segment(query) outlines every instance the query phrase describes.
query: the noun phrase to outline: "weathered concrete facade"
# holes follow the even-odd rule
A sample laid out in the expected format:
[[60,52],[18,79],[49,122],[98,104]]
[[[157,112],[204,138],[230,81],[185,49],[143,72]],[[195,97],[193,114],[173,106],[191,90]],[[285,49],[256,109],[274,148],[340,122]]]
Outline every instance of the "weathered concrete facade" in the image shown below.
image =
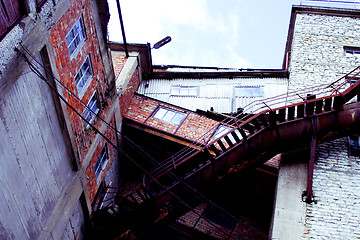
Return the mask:
[[[301,202],[302,191],[306,190],[307,180],[305,176],[295,181],[291,181],[290,185],[280,185],[288,182],[280,177],[290,175],[298,170],[307,171],[302,164],[292,164],[288,162],[285,166],[280,165],[279,178],[274,215],[274,226],[272,230],[272,239],[355,239],[359,237],[358,199],[360,198],[359,189],[359,161],[358,157],[349,156],[347,139],[345,138],[321,144],[316,147],[316,152],[313,181],[313,192],[316,202],[310,203]],[[288,59],[290,73],[289,84],[289,90],[295,90],[317,85],[328,84],[345,75],[359,65],[360,59],[355,55],[345,55],[345,48],[356,49],[360,46],[360,19],[358,10],[310,7],[293,6],[287,46],[284,63],[286,67]],[[290,199],[284,195],[290,191],[293,196],[291,201],[299,206],[294,210],[286,201]],[[308,162],[310,158],[310,153],[300,161]],[[287,222],[292,222],[291,226],[282,226]],[[297,153],[292,157],[296,159]]]
[[[23,2],[14,0],[15,7],[19,4],[19,16],[5,29],[1,28],[0,83],[0,132],[4,139],[0,147],[1,171],[3,175],[0,202],[1,209],[0,226],[0,239],[83,239],[84,222],[92,211],[92,203],[100,185],[106,175],[106,182],[118,183],[118,152],[108,144],[106,160],[100,168],[96,166],[106,142],[100,135],[85,124],[79,115],[85,115],[85,107],[96,94],[98,116],[104,119],[111,127],[99,120],[91,119],[91,123],[113,143],[117,145],[116,130],[121,130],[120,97],[122,92],[116,92],[114,74],[110,52],[105,38],[108,13],[107,4],[102,1],[84,0],[67,1],[63,0],[45,1],[28,0]],[[71,53],[68,37],[73,29],[79,33],[80,24],[83,28],[82,39],[80,43],[73,37],[77,43],[76,51]],[[91,76],[80,94],[77,84],[81,74]],[[90,59],[90,72],[83,67],[87,58]],[[140,81],[137,74],[136,81]]]

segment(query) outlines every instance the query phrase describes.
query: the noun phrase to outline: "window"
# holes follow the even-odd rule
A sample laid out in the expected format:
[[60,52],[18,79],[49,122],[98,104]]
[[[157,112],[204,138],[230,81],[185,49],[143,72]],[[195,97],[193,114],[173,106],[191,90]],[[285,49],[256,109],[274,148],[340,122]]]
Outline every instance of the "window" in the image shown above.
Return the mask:
[[262,88],[259,86],[238,86],[236,87],[235,88],[235,97],[261,97],[262,95]]
[[184,113],[169,109],[161,107],[159,107],[155,114],[152,116],[155,118],[172,124],[179,125],[180,125],[185,118],[186,116],[186,114]]
[[230,132],[231,128],[223,125],[220,125],[214,134],[212,138],[215,139],[216,139],[224,135],[229,132]]
[[196,86],[172,86],[171,89],[171,95],[178,96],[198,96],[198,87]]
[[89,55],[85,60],[77,74],[75,78],[77,88],[79,97],[81,98],[83,95],[89,83],[93,76],[92,68],[91,63]]
[[103,148],[99,157],[98,158],[94,168],[96,177],[98,179],[101,174],[102,170],[104,170],[107,162],[109,158],[108,155],[107,145],[105,144],[104,148]]
[[10,27],[14,25],[17,20],[22,16],[19,0],[10,0],[4,1],[2,0],[0,3],[0,35],[2,35],[7,32]]
[[[83,117],[90,123],[92,123],[94,120],[96,116],[96,115],[99,111],[98,105],[97,96],[96,92],[95,92],[87,105],[84,111],[83,112]],[[87,128],[90,127],[87,123]]]
[[85,34],[82,17],[80,17],[76,22],[70,31],[67,33],[66,38],[67,46],[71,57],[72,59],[75,55],[76,50],[78,50],[85,39]]
[[360,147],[359,136],[355,135],[352,135],[348,137],[349,151],[349,155],[352,156],[360,156]]
[[348,47],[344,46],[344,55],[347,56],[354,56],[359,57],[360,55],[360,47]]

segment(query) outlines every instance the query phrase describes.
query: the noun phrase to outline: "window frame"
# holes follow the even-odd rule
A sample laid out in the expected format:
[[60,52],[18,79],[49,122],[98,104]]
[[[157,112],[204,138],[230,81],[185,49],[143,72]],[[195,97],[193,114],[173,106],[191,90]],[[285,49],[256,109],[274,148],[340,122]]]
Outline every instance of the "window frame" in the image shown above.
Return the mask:
[[344,51],[344,56],[347,57],[360,57],[360,47],[346,46],[343,47]]
[[[96,117],[96,116],[100,110],[98,102],[97,92],[95,91],[94,93],[87,104],[82,114],[82,115],[90,124],[93,123]],[[87,122],[86,124],[86,128],[89,128],[90,126]],[[89,120],[88,117],[89,114],[91,116]],[[94,104],[96,108],[93,108]]]
[[[263,92],[263,87],[261,86],[235,86],[234,89],[234,96],[239,98],[244,97],[254,98],[259,97],[263,97],[264,93]],[[238,94],[237,90],[239,89],[241,89],[245,90],[244,93],[245,94]],[[245,95],[246,91],[245,89],[249,90],[251,89],[252,91],[252,95],[246,94]],[[258,89],[259,91],[259,93],[253,94],[255,93],[253,89]]]
[[[79,98],[81,99],[94,76],[93,69],[90,56],[89,54],[85,59],[83,63],[75,76],[75,81],[78,93]],[[84,67],[86,63],[88,63],[88,68],[87,66],[85,70],[82,68]],[[81,76],[79,80],[77,80],[78,75],[80,75],[81,73]],[[79,82],[83,83],[81,87],[79,87]],[[89,69],[89,75],[85,75],[88,71]],[[88,76],[85,80],[83,79],[87,76]]]
[[5,35],[13,28],[20,19],[24,16],[25,12],[22,6],[23,6],[23,2],[20,0],[12,0],[6,3],[8,4],[8,5],[0,3],[0,39],[1,41]]
[[[188,96],[197,97],[199,94],[199,87],[197,86],[188,86],[178,85],[174,85],[170,87],[172,88],[171,89],[170,94],[172,96]],[[194,91],[194,89],[196,93],[190,92],[191,90]],[[178,88],[178,90],[175,89]]]
[[[188,115],[184,112],[178,111],[173,109],[167,108],[163,106],[159,106],[152,116],[154,118],[165,122],[179,126],[181,125],[187,116]],[[173,120],[178,117],[182,117],[181,118],[180,120]],[[160,113],[163,112],[166,111],[165,113]],[[174,115],[171,114],[175,113],[174,114]]]
[[[65,37],[66,42],[70,57],[71,60],[75,57],[81,48],[87,38],[86,35],[85,27],[84,22],[82,14],[77,20],[72,27],[68,32]],[[72,50],[71,51],[70,44],[71,46],[74,42],[76,45],[74,49]],[[72,32],[73,34],[73,36],[71,38],[69,37]],[[79,37],[79,41],[77,42],[74,40],[78,39],[76,38]]]
[[109,157],[107,144],[105,144],[94,166],[94,172],[97,180],[99,180],[101,176],[102,171],[105,169],[107,164],[109,160]]

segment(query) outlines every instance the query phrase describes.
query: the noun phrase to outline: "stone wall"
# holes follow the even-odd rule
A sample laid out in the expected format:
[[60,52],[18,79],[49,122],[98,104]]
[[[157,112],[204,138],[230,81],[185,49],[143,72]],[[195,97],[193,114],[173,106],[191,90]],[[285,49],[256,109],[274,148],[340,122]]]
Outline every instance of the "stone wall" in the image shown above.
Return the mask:
[[360,58],[353,56],[344,56],[344,46],[360,46],[360,18],[341,16],[334,16],[306,13],[302,14],[298,13],[296,16],[289,69],[290,71],[289,86],[290,90],[299,89],[333,82],[356,67],[360,65]]
[[[291,220],[298,223],[296,228],[291,230],[297,234],[295,238],[291,233],[286,237],[273,227],[273,239],[299,239],[298,233],[302,234],[300,239],[355,239],[360,238],[359,229],[359,218],[360,184],[359,158],[348,156],[347,137],[330,142],[317,145],[313,179],[313,192],[315,196],[315,202],[305,205],[304,215],[294,218],[294,214],[283,218],[282,221]],[[329,9],[321,14],[314,9],[301,8],[299,12],[293,11],[293,16],[296,16],[291,50],[289,87],[290,91],[322,84],[330,84],[356,67],[360,65],[360,58],[353,56],[345,56],[343,47],[360,47],[360,19],[354,15],[353,10],[339,10],[335,12],[329,12]],[[307,183],[305,178],[301,181],[291,181],[294,189],[302,185],[303,191]],[[275,218],[274,225],[278,224],[276,217],[278,213],[285,213],[291,209],[277,207],[274,214]],[[280,175],[288,174],[291,170],[280,167]],[[301,198],[301,188],[294,195],[298,202]],[[277,198],[285,191],[278,187]],[[291,168],[296,169],[295,163]],[[304,157],[304,161],[310,160]]]
[[360,218],[359,214],[360,210],[360,161],[359,157],[348,156],[347,141],[347,137],[330,142],[321,144],[317,147],[316,154],[317,156],[314,170],[313,189],[316,202],[311,204],[307,204],[304,233],[302,239],[360,239]]

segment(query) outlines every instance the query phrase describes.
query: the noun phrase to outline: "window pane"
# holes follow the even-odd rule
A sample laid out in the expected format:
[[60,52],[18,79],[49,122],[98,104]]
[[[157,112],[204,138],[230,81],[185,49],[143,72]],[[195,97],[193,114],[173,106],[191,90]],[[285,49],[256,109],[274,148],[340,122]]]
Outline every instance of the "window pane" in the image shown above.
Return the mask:
[[174,95],[179,95],[180,93],[180,87],[178,86],[172,86],[171,90],[171,94]]
[[172,118],[175,116],[175,112],[171,111],[167,111],[167,112],[163,118],[162,120],[166,121],[167,122],[171,122]]
[[238,97],[261,97],[262,95],[261,87],[235,87],[235,96]]
[[85,39],[84,35],[84,31],[82,23],[82,17],[80,17],[66,36],[66,40],[70,55],[72,56],[72,55],[77,49]]
[[159,119],[162,120],[164,116],[167,112],[167,110],[162,108],[159,108],[155,115],[154,116],[154,117]]
[[180,125],[184,118],[185,118],[185,114],[181,113],[176,113],[172,120],[172,124],[173,123],[177,125]]
[[188,95],[188,88],[186,87],[181,87],[180,90],[180,95]]
[[216,139],[222,136],[227,133],[232,129],[226,126],[221,125],[217,130],[214,135],[213,138]]
[[197,87],[189,87],[189,95],[193,96],[197,96]]

